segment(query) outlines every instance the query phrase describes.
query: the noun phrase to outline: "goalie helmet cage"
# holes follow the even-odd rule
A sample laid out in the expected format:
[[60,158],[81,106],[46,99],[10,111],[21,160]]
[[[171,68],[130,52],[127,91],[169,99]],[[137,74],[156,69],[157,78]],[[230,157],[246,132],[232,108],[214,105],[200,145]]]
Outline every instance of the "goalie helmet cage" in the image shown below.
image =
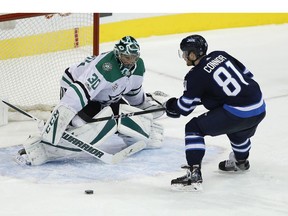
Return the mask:
[[[47,119],[47,111],[50,112],[59,101],[60,89],[59,82],[66,68],[82,60],[86,57],[92,55],[98,55],[99,51],[99,13],[16,13],[11,14],[0,14],[0,71],[1,75],[0,88],[0,97],[9,101],[27,111],[36,114],[38,118]],[[12,114],[9,109],[9,120],[23,120]]]

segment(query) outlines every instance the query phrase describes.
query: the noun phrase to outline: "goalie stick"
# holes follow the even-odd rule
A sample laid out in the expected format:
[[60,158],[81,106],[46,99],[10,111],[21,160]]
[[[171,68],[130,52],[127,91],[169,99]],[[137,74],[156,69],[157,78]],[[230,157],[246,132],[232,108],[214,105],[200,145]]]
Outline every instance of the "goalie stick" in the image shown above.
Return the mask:
[[[70,144],[89,154],[105,163],[110,164],[114,164],[119,162],[130,156],[135,153],[139,152],[140,151],[146,147],[146,143],[143,141],[139,141],[122,150],[121,151],[114,154],[111,154],[97,148],[89,143],[87,143],[77,138],[77,137],[70,133],[65,131],[62,136],[62,140],[63,139]],[[38,122],[38,123],[42,121],[25,111],[9,103],[2,99],[1,100],[2,102],[24,115]],[[110,116],[109,119],[111,118]]]
[[[129,117],[134,116],[146,114],[155,112],[164,111],[166,110],[165,107],[162,107],[158,108],[149,110],[145,110],[137,112],[125,113],[123,113],[119,115],[115,115],[93,119],[87,120],[89,119],[84,119],[85,121],[89,123],[93,122],[106,121],[104,120],[116,119],[114,120],[121,118]],[[33,116],[27,112],[9,103],[2,99],[0,100],[8,106],[19,112],[28,117],[36,121],[40,122],[41,120]]]

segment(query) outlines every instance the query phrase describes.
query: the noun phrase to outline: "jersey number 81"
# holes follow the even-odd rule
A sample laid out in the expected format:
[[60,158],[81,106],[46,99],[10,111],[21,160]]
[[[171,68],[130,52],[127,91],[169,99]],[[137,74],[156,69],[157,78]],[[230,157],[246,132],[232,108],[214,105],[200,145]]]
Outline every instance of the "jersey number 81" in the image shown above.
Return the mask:
[[[231,74],[231,72],[234,72],[243,84],[248,85],[249,85],[244,79],[240,72],[238,71],[230,61],[228,61],[224,64],[226,64],[226,67],[222,66],[220,67],[214,72],[213,77],[219,86],[221,86],[226,95],[231,96],[235,96],[241,91],[241,87],[239,83],[237,81]],[[223,79],[223,75],[224,75],[226,79],[224,81]]]

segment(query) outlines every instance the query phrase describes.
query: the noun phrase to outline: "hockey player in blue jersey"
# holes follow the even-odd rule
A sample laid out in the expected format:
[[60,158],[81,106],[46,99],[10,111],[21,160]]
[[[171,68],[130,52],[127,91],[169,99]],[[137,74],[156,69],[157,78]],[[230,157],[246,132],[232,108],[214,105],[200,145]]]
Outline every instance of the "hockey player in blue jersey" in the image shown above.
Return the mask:
[[194,110],[197,105],[202,105],[209,111],[199,116],[193,118],[185,125],[185,149],[187,165],[181,168],[187,169],[187,174],[182,177],[171,180],[172,188],[188,190],[198,190],[202,188],[201,162],[205,153],[205,136],[216,136],[226,134],[230,142],[232,149],[228,159],[219,163],[219,169],[223,171],[244,171],[249,169],[250,165],[248,159],[251,143],[250,138],[255,134],[257,126],[265,118],[265,104],[262,93],[258,84],[253,78],[252,73],[239,61],[224,51],[214,51],[207,54],[208,45],[205,39],[199,35],[192,35],[183,39],[180,44],[180,55],[186,62],[187,66],[193,66],[190,71],[186,74],[184,81],[184,88],[183,95],[178,98],[171,98],[165,103],[167,116],[177,119],[181,115],[187,116]]

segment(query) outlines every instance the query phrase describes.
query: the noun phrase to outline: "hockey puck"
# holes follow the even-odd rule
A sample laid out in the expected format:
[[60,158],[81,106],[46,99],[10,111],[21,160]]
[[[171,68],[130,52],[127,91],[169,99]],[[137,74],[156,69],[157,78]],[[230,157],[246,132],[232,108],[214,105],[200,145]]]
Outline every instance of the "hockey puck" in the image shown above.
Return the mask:
[[93,194],[95,192],[92,190],[85,190],[85,194]]

